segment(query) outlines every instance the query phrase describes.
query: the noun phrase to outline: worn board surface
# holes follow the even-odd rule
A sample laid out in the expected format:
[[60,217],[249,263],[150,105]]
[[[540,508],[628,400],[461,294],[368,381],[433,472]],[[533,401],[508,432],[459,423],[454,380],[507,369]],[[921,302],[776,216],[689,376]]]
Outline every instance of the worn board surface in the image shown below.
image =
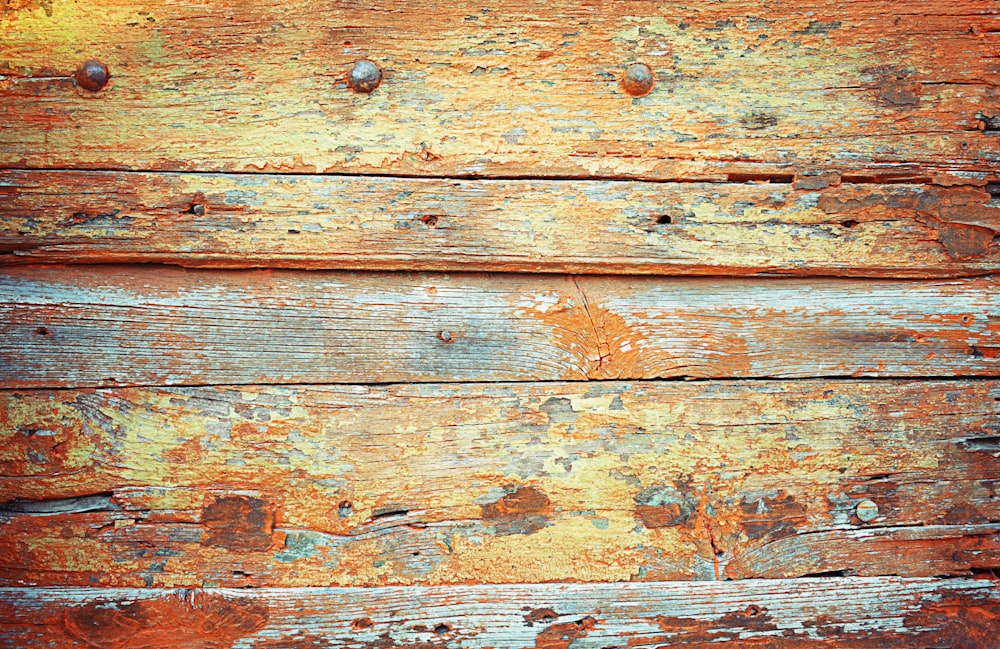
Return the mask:
[[[954,179],[982,184],[1000,161],[1000,96],[1000,13],[992,0],[906,0],[887,7],[867,1],[695,2],[691,3],[488,0],[468,6],[425,0],[379,3],[258,0],[223,6],[193,0],[83,3],[49,0],[6,2],[0,18],[0,163],[3,167],[378,173],[429,175],[558,176],[738,179],[750,175],[778,176],[819,169],[841,170],[862,178]],[[349,92],[345,79],[351,64],[368,57],[384,69],[383,83],[370,97]],[[111,86],[95,95],[74,87],[71,76],[87,57],[103,60],[111,70]],[[658,81],[649,95],[633,99],[619,85],[624,68],[635,60],[650,65]]]
[[113,647],[121,649],[173,646],[203,649],[220,646],[253,649],[395,648],[528,648],[679,647],[701,649],[720,647],[802,649],[911,649],[915,647],[990,648],[1000,629],[1000,593],[986,580],[914,580],[883,578],[879,579],[833,579],[627,585],[570,584],[421,588],[166,591],[162,590],[26,589],[0,590],[0,642],[15,642],[19,648],[64,647]]
[[[121,649],[517,648],[574,649],[634,646],[763,649],[993,649],[1000,634],[1000,291],[1000,7],[992,0],[693,2],[525,0],[370,2],[7,0],[0,13],[0,646]],[[347,88],[347,70],[364,57],[381,67],[385,79],[370,96]],[[78,65],[93,57],[109,65],[110,85],[92,93],[73,80]],[[656,84],[641,98],[626,93],[623,70],[636,61],[650,65]]]
[[[181,388],[0,392],[0,489],[15,500],[0,509],[0,580],[8,584],[131,586],[289,586],[512,582],[775,578],[822,573],[921,576],[960,574],[1000,568],[1000,461],[1000,386],[994,381],[824,381],[790,382],[633,383]],[[878,518],[862,522],[854,510],[863,499],[877,504]]]
[[812,274],[899,277],[934,277],[983,274],[1000,269],[1000,187],[845,184],[837,173],[803,176],[793,182],[752,184],[577,181],[487,181],[324,176],[0,171],[0,263],[60,262],[65,263],[154,262],[193,266],[335,268],[382,270],[461,270],[667,274]]
[[0,275],[0,386],[77,387],[84,385],[538,380],[691,377],[929,376],[995,376],[1000,366],[1000,295],[992,278],[932,281],[758,280],[711,278],[637,278],[258,271],[250,273],[135,267],[11,267]]

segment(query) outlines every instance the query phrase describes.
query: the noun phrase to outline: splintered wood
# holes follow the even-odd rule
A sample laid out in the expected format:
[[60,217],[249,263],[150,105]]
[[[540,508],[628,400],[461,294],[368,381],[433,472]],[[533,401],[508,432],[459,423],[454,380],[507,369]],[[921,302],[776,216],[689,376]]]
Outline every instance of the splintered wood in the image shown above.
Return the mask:
[[444,649],[661,647],[764,649],[995,649],[1000,631],[1000,157],[1000,7],[992,0],[694,2],[484,0],[476,3],[247,0],[243,2],[12,0],[0,3],[0,646],[21,649]]
[[[1000,568],[997,439],[989,434],[1000,415],[1000,385],[992,381],[816,381],[797,382],[613,383],[287,387],[151,388],[7,392],[0,403],[0,421],[9,432],[0,445],[0,472],[0,487],[12,500],[0,556],[7,583],[125,586],[283,586],[788,577],[820,573],[932,576]],[[875,522],[863,522],[854,510],[867,499],[879,508]]]

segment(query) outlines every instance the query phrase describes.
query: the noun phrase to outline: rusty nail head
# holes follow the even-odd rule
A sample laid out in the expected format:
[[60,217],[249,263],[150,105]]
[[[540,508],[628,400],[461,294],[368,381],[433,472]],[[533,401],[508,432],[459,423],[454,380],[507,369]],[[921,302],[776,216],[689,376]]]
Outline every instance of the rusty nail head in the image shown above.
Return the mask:
[[81,64],[77,70],[75,76],[76,85],[81,88],[90,92],[97,92],[103,89],[107,84],[110,78],[109,68],[98,60],[90,59]]
[[380,84],[382,80],[382,71],[376,64],[368,60],[358,60],[353,66],[348,76],[348,84],[353,91],[367,94],[373,92]]
[[648,65],[641,63],[633,63],[627,67],[622,81],[622,85],[625,91],[632,96],[639,97],[646,95],[652,90],[655,81],[653,73],[651,69]]
[[872,500],[863,500],[856,506],[856,513],[859,519],[864,522],[871,522],[879,515],[879,507]]

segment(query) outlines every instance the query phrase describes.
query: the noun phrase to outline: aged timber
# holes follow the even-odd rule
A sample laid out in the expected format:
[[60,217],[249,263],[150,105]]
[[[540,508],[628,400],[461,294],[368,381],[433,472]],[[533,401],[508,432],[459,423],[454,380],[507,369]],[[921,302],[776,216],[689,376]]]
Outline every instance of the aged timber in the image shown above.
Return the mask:
[[1000,270],[1000,183],[984,187],[847,183],[837,174],[803,175],[786,183],[669,183],[585,181],[510,181],[415,179],[329,176],[0,171],[0,264],[42,262],[73,263],[152,262],[221,267],[284,267],[381,270],[456,270],[649,274],[746,274],[764,273],[898,277],[940,277],[984,274]]
[[802,649],[911,649],[915,647],[988,648],[1000,632],[1000,592],[990,580],[833,579],[682,584],[580,584],[358,589],[170,590],[20,589],[0,590],[0,643],[13,642],[21,649],[60,647],[106,647],[140,649],[169,646],[202,649],[236,646],[249,649],[395,648],[446,649],[450,648],[565,649],[572,647],[673,647],[707,649],[718,647]]
[[[634,1],[601,3],[484,0],[468,8],[427,0],[379,3],[262,0],[225,6],[192,0],[112,1],[94,5],[63,0],[6,3],[0,13],[0,157],[1,167],[219,171],[277,171],[455,175],[738,179],[790,175],[805,171],[836,171],[866,178],[982,183],[995,173],[1000,155],[1000,100],[995,89],[1000,77],[1000,15],[993,0],[903,0],[886,7],[873,2],[810,0],[762,4],[751,0],[673,4]],[[347,75],[358,59],[371,59],[383,72],[383,81],[370,95],[350,91]],[[633,98],[621,85],[625,70],[633,61],[648,64],[657,81],[647,95]],[[110,80],[95,93],[73,81],[86,58],[108,65]]]
[[61,387],[235,383],[328,383],[539,380],[849,376],[996,376],[1000,370],[1000,292],[992,278],[925,281],[603,277],[266,271],[240,272],[118,266],[12,267],[0,272],[0,387]]
[[[923,576],[983,572],[1000,567],[1000,460],[1000,387],[996,381],[816,381],[789,382],[638,383],[162,388],[1,392],[0,482],[0,573],[5,584],[133,586],[296,586],[793,577],[818,573]],[[862,520],[857,513],[863,502],[878,509],[874,518]]]

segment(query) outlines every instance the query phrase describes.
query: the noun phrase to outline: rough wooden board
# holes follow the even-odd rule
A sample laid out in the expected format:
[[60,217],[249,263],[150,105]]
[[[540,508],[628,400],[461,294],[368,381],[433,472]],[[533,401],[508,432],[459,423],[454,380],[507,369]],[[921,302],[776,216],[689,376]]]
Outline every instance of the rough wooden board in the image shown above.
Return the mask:
[[78,267],[7,267],[0,276],[0,387],[61,387],[243,383],[335,383],[536,380],[697,377],[928,376],[996,376],[1000,370],[1000,294],[991,278],[932,281],[779,280],[704,278],[633,278],[268,271],[238,272],[146,267],[84,266]]
[[[397,3],[256,0],[227,6],[191,0],[144,2],[141,10],[130,0],[89,3],[49,0],[7,3],[0,17],[0,167],[383,173],[397,174],[686,178],[734,178],[838,169],[873,178],[949,178],[983,184],[999,161],[1000,13],[992,0],[905,0],[886,7],[869,1],[782,1],[764,7],[755,1],[669,3],[483,0],[472,7],[426,0]],[[344,78],[354,61],[367,56],[385,69],[385,81],[371,96],[348,92]],[[92,56],[110,65],[111,86],[93,97],[70,81],[79,63]],[[651,94],[634,100],[619,84],[624,67],[636,60],[650,64],[658,80]]]
[[[294,586],[791,577],[819,573],[930,576],[1000,568],[1000,445],[1000,384],[993,381],[755,381],[751,382],[438,385],[386,386],[148,388],[0,393],[0,490],[9,502],[0,508],[0,582],[11,584],[130,586]],[[863,524],[854,510],[866,498],[880,507],[877,519]]]
[[724,184],[581,181],[488,181],[252,175],[0,171],[0,263],[54,262],[65,263],[156,262],[219,267],[286,267],[386,270],[470,270],[532,272],[734,274],[770,273],[905,277],[933,277],[983,274],[1000,270],[1000,202],[981,188],[904,185],[844,185],[837,174],[803,177],[793,184]]
[[113,647],[117,649],[233,647],[237,649],[411,648],[503,648],[581,649],[611,647],[678,647],[706,649],[722,646],[746,649],[912,649],[916,647],[948,647],[956,649],[991,649],[1000,630],[1000,591],[992,580],[819,579],[811,580],[632,585],[541,585],[426,588],[225,590],[27,589],[0,590],[0,641],[25,649],[48,647]]

